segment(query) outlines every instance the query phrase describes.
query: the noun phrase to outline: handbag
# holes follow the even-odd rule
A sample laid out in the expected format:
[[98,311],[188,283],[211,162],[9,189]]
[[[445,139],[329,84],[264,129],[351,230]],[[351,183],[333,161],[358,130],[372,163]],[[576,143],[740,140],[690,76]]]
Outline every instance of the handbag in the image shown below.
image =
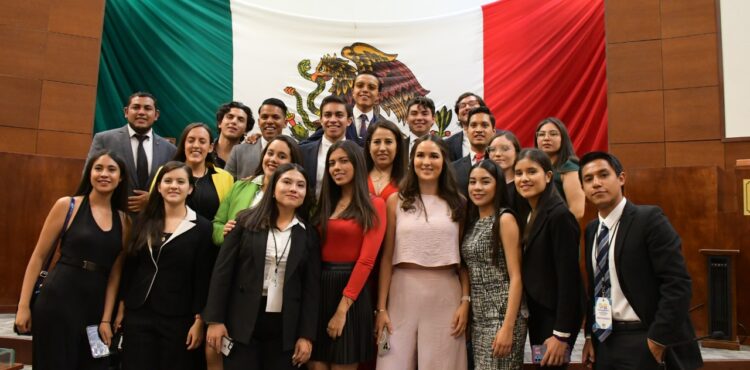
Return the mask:
[[[71,196],[68,210],[65,218],[64,223],[55,243],[55,248],[51,251],[49,253],[36,280],[30,301],[29,307],[32,309],[37,297],[40,293],[45,279],[48,275],[53,258],[60,246],[60,241],[68,226],[75,204],[75,198]],[[14,332],[19,335],[31,335],[31,332],[23,333],[19,332],[18,328],[14,324]]]

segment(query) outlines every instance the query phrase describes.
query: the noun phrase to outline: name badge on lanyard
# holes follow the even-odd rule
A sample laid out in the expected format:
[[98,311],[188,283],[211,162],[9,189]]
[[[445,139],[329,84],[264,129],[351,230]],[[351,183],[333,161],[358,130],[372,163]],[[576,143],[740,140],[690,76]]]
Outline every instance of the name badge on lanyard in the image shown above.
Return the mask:
[[594,309],[595,317],[594,329],[608,330],[612,328],[613,319],[612,314],[612,310],[611,299],[606,297],[598,297],[596,300]]

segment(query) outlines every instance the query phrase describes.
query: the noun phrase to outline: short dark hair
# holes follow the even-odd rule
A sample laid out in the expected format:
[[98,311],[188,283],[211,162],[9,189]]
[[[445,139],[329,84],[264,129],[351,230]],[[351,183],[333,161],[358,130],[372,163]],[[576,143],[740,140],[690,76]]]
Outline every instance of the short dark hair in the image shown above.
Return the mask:
[[[246,128],[245,132],[249,132],[254,126],[255,121],[253,115],[252,110],[247,106],[240,102],[232,101],[221,105],[218,109],[216,113],[216,119],[217,129],[226,114],[233,108],[237,108],[243,110],[247,116],[246,124]],[[218,130],[220,131],[220,127]]]
[[583,167],[588,164],[596,160],[605,160],[615,172],[616,176],[620,176],[624,170],[622,165],[618,158],[612,154],[607,152],[599,151],[593,151],[587,153],[581,157],[578,170],[579,178],[582,183],[582,175]]
[[133,98],[140,97],[144,97],[152,99],[154,103],[154,108],[159,111],[158,102],[156,98],[153,94],[143,91],[137,91],[130,95],[127,100],[125,107],[126,109],[131,103]]
[[283,113],[285,119],[286,119],[286,115],[288,111],[287,107],[283,101],[277,98],[268,98],[263,101],[259,107],[259,113],[263,105],[270,105],[275,106],[281,109]]
[[472,109],[468,112],[467,121],[467,122],[470,121],[471,117],[476,114],[485,114],[489,115],[491,123],[493,127],[493,129],[496,125],[496,121],[494,116],[491,112],[489,108],[485,106],[480,106]]
[[330,95],[325,97],[321,103],[320,108],[320,113],[322,117],[324,107],[329,104],[335,103],[344,105],[347,114],[347,118],[351,118],[353,115],[352,107],[348,105],[346,101],[341,97],[337,95]]
[[377,80],[378,84],[378,92],[382,92],[383,85],[381,79],[374,72],[368,71],[363,71],[358,73],[355,77],[353,81],[353,86],[359,76],[366,75],[372,76]]
[[459,110],[459,105],[462,100],[468,97],[473,96],[477,98],[478,102],[481,107],[486,107],[486,104],[482,98],[478,95],[471,92],[465,92],[458,97],[454,105],[454,110],[457,115]]
[[407,102],[406,106],[407,112],[411,106],[415,105],[419,105],[428,108],[431,112],[434,117],[435,113],[435,105],[432,99],[425,96],[416,96]]

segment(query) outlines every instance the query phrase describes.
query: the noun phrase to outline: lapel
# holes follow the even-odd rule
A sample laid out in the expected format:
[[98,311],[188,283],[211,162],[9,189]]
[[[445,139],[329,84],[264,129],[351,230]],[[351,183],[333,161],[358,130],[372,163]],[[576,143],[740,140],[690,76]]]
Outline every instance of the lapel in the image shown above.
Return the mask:
[[292,272],[296,269],[300,262],[305,248],[306,248],[306,230],[299,224],[292,227],[290,238],[291,236],[290,246],[285,273],[284,282],[289,281]]
[[155,133],[152,128],[152,137],[153,141],[152,152],[152,159],[151,170],[148,178],[154,178],[158,168],[169,160],[169,158],[165,158],[167,154],[163,152],[164,144],[162,138]]
[[598,216],[597,214],[597,218],[589,223],[586,228],[585,235],[585,240],[584,259],[585,265],[590,272],[593,280],[593,264],[592,260],[593,256],[593,252],[594,238],[598,229],[600,224]]
[[544,228],[544,224],[546,223],[547,215],[549,209],[545,207],[545,209],[540,210],[536,217],[532,226],[531,234],[528,240],[526,247],[527,248],[532,245],[535,239],[539,236],[541,232]]
[[625,243],[627,233],[628,233],[634,219],[635,207],[630,201],[627,201],[620,219],[616,237],[615,248],[615,264],[617,267],[618,277],[622,286],[621,269],[619,268],[622,254],[626,246]]
[[137,177],[135,160],[133,154],[133,150],[131,144],[131,140],[128,129],[127,124],[120,128],[116,142],[119,147],[118,149],[118,153],[122,153],[128,169],[130,179],[132,184],[138,184]]
[[254,239],[251,240],[253,249],[252,250],[253,268],[256,273],[261,275],[261,283],[264,278],[265,260],[266,248],[268,240],[268,236],[269,230],[264,231],[256,232],[252,234]]
[[167,241],[162,245],[162,250],[173,240],[178,236],[186,232],[196,226],[197,214],[191,208],[186,205],[187,211],[186,216],[181,222]]

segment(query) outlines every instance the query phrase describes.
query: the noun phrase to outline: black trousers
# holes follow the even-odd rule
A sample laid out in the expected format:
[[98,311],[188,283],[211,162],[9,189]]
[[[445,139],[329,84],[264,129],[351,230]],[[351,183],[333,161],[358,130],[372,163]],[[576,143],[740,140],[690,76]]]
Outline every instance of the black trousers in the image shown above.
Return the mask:
[[594,344],[595,354],[594,370],[647,370],[658,369],[659,366],[648,348],[647,339],[647,328],[635,325],[618,325],[616,322],[613,331],[603,343],[598,341],[593,335],[592,339]]
[[282,339],[282,324],[281,313],[273,313],[263,312],[267,301],[263,299],[251,340],[249,344],[245,344],[235,341],[229,356],[225,357],[223,362],[224,366],[224,370],[244,370],[249,369],[270,370],[299,369],[292,365],[293,350],[283,350]]
[[[527,303],[529,311],[528,328],[530,345],[540,345],[552,335],[556,317],[555,312],[535,303],[531,299],[527,299]],[[578,335],[578,331],[571,333],[571,336],[567,340],[569,349],[572,349]],[[564,364],[560,366],[537,366],[542,369],[557,370],[562,370],[567,369],[568,364]]]
[[147,307],[134,310],[127,310],[124,321],[122,366],[123,370],[140,370],[144,369],[167,370],[193,370],[196,362],[196,356],[195,351],[188,351],[186,342],[188,332],[195,318],[191,315],[184,317],[170,317],[161,315]]

